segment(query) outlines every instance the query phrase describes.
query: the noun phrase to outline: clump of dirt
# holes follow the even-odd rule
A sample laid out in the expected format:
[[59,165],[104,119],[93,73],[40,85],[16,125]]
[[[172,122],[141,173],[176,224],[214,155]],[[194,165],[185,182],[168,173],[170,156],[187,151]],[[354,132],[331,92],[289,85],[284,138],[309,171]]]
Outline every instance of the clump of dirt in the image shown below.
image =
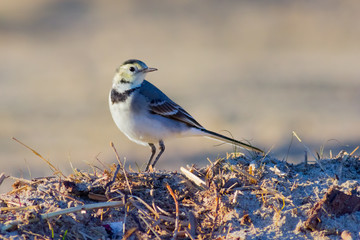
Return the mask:
[[313,164],[302,163],[295,165],[266,156],[246,156],[242,154],[228,154],[225,158],[219,159],[204,168],[193,166],[181,168],[181,172],[158,171],[147,173],[130,171],[114,165],[107,169],[94,168],[93,172],[76,171],[66,178],[56,176],[30,180],[16,179],[11,192],[0,195],[0,238],[49,239],[228,239],[282,239],[297,238],[320,239],[359,239],[360,213],[360,158],[342,151],[335,158],[318,160]]

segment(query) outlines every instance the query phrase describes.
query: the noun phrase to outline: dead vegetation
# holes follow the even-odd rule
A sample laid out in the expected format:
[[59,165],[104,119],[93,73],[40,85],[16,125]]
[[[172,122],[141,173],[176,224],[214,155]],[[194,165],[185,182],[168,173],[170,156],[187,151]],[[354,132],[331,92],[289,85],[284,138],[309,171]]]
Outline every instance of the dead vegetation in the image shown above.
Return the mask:
[[[338,156],[331,159],[319,159],[313,164],[303,163],[295,165],[266,156],[246,156],[240,153],[233,153],[215,161],[203,168],[192,166],[181,168],[181,172],[155,171],[148,173],[125,170],[120,163],[103,169],[94,166],[92,173],[75,170],[70,176],[64,177],[54,168],[55,176],[29,180],[14,178],[13,190],[6,194],[0,195],[0,238],[27,239],[261,239],[276,238],[280,239],[295,238],[340,239],[338,238],[354,239],[359,237],[360,214],[359,209],[359,198],[360,158],[342,151]],[[336,205],[326,204],[330,195],[333,200],[336,196],[345,201],[336,201]],[[347,210],[343,212],[333,210],[342,207]]]

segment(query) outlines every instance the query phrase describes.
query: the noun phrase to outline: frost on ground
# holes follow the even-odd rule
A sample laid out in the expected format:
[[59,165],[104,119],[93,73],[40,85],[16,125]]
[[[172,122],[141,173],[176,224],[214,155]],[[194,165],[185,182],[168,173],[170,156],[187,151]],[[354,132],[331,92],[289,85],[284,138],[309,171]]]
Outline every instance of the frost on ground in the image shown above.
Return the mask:
[[107,169],[94,168],[93,172],[76,171],[66,178],[57,176],[30,180],[16,179],[11,192],[0,196],[0,238],[26,239],[195,239],[360,239],[360,161],[359,157],[342,151],[333,159],[322,159],[312,164],[303,163],[295,165],[269,157],[256,156],[248,157],[242,154],[229,154],[226,158],[216,160],[208,166],[200,169],[195,166],[184,168],[179,172],[158,171],[146,173],[120,169],[112,182],[116,167],[112,166]]

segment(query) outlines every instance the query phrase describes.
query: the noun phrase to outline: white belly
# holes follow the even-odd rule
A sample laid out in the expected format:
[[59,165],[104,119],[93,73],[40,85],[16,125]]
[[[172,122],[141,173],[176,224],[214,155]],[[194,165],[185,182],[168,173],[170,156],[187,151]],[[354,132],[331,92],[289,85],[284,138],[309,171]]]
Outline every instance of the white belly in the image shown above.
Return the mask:
[[[131,140],[139,144],[146,145],[149,143],[157,143],[161,140],[171,137],[178,137],[186,135],[197,135],[198,130],[194,129],[189,129],[189,127],[183,123],[154,114],[149,113],[147,109],[142,107],[138,107],[135,111],[127,101],[131,101],[131,97],[124,102],[113,104],[109,100],[110,106],[110,110],[114,121],[119,129]],[[147,103],[144,102],[142,106],[143,106]]]

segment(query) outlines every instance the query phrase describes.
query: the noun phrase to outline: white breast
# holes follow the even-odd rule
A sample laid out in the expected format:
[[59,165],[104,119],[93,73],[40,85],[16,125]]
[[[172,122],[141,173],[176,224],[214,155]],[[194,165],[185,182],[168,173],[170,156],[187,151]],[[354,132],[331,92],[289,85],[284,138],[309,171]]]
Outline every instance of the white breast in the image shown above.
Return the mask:
[[[111,99],[109,99],[110,110],[114,121],[119,129],[131,140],[142,145],[146,145],[149,143],[156,143],[170,137],[178,137],[192,135],[202,135],[201,132],[194,128],[189,128],[186,124],[155,114],[150,113],[147,104],[146,99],[141,97],[137,91],[124,102],[119,102],[112,105]],[[133,101],[135,97],[136,101]]]

